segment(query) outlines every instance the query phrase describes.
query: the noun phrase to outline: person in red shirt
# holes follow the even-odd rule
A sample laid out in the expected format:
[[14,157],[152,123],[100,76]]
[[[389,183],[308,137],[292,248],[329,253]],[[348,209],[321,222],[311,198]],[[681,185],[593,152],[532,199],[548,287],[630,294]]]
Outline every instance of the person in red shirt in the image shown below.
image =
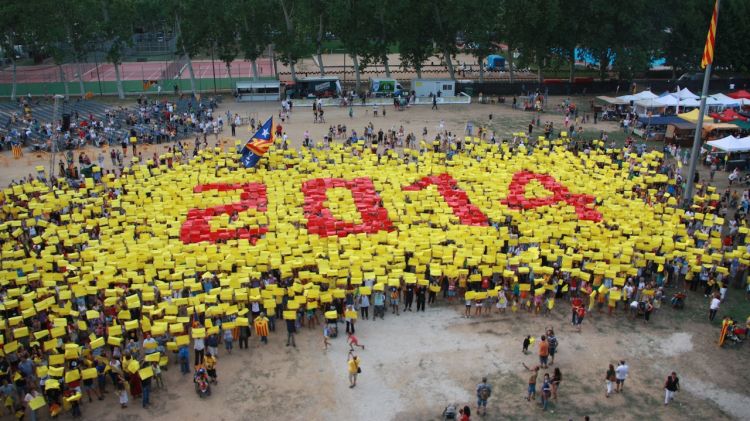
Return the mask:
[[579,333],[581,330],[581,325],[585,315],[586,311],[584,306],[579,306],[577,310],[577,315],[576,326]]
[[348,333],[348,342],[351,350],[353,351],[355,346],[359,347],[364,350],[366,346],[359,344],[358,339],[355,335],[350,333],[349,335]]

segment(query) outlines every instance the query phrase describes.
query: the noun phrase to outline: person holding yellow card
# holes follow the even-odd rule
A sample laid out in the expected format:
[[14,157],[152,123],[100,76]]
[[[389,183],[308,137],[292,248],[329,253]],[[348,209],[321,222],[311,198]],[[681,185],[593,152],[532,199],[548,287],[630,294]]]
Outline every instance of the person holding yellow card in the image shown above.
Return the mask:
[[267,338],[269,333],[268,324],[268,318],[266,317],[264,312],[260,312],[258,317],[256,317],[253,323],[257,335],[259,336],[262,343],[267,344],[268,342]]

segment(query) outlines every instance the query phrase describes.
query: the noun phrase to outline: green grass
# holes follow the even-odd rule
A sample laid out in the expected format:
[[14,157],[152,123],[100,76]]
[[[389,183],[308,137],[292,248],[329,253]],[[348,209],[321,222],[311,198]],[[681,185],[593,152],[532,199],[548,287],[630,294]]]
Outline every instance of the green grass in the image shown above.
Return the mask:
[[730,287],[727,294],[727,298],[720,309],[717,318],[723,315],[731,315],[739,324],[744,325],[745,321],[750,314],[750,302],[746,298],[746,294],[740,289],[735,289]]

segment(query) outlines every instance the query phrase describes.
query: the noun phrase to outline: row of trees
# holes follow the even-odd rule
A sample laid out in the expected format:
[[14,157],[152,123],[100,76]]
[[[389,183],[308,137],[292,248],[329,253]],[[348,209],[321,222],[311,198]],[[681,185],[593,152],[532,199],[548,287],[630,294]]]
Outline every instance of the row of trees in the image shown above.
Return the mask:
[[[195,84],[190,59],[210,51],[227,65],[239,57],[254,63],[272,43],[280,60],[290,68],[292,78],[296,78],[295,64],[304,57],[316,56],[320,74],[325,76],[326,70],[322,55],[326,40],[336,38],[353,60],[357,83],[362,69],[374,64],[383,66],[387,77],[391,70],[387,54],[394,48],[399,53],[402,65],[420,74],[424,64],[432,57],[438,57],[454,78],[454,61],[461,45],[481,64],[490,53],[505,52],[512,80],[515,67],[537,68],[541,79],[541,68],[567,68],[572,80],[581,52],[597,60],[602,78],[611,70],[624,80],[646,70],[653,57],[664,57],[676,71],[695,69],[699,63],[713,3],[708,0],[632,0],[625,2],[606,0],[216,0],[209,2],[193,0],[4,0],[0,4],[0,45],[15,70],[14,46],[23,45],[25,49],[51,57],[58,66],[67,60],[83,62],[92,50],[104,51],[109,62],[119,64],[135,30],[169,26],[177,35],[176,54],[186,60],[194,88]],[[746,0],[723,0],[717,40],[716,66],[739,73],[750,70],[750,45],[744,36],[750,23],[750,3]],[[118,70],[118,92],[123,96]]]

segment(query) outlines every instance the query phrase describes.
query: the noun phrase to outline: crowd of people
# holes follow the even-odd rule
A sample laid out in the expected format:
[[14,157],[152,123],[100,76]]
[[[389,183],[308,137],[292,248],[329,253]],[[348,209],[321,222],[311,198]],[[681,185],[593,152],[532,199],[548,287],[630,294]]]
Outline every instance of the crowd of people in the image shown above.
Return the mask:
[[[43,406],[53,415],[67,409],[80,416],[82,400],[104,399],[112,389],[123,408],[135,397],[148,408],[153,384],[162,388],[161,372],[173,361],[185,375],[192,373],[197,393],[204,397],[217,382],[218,347],[245,349],[253,331],[263,343],[276,334],[277,321],[286,325],[286,346],[296,347],[295,337],[303,328],[324,333],[324,344],[345,323],[352,352],[347,360],[351,387],[355,387],[362,363],[354,352],[356,320],[370,318],[369,307],[373,306],[373,320],[395,317],[439,303],[465,303],[465,317],[486,317],[493,312],[549,316],[558,302],[570,302],[574,323],[580,329],[584,316],[650,318],[675,292],[695,289],[724,301],[728,284],[745,281],[748,253],[745,247],[747,220],[736,216],[727,222],[732,198],[706,183],[699,185],[694,206],[685,212],[677,207],[686,181],[672,150],[645,153],[633,147],[613,148],[601,141],[575,141],[568,138],[533,139],[520,133],[512,139],[487,141],[487,133],[467,127],[468,138],[443,130],[431,141],[395,128],[387,132],[369,126],[347,146],[335,143],[313,148],[271,150],[258,166],[266,185],[257,199],[245,194],[235,208],[216,207],[202,218],[191,179],[224,180],[238,168],[235,155],[208,146],[204,126],[203,149],[197,137],[191,160],[179,142],[171,152],[129,167],[115,154],[120,171],[76,178],[80,182],[68,185],[57,178],[50,189],[44,171],[3,191],[0,200],[2,264],[0,292],[3,333],[0,378],[5,405],[13,411],[28,412],[33,419]],[[299,183],[320,172],[343,179],[355,176],[376,178],[380,194],[374,202],[358,202],[362,229],[371,236],[346,236],[349,225],[335,222],[310,236],[309,219],[323,216],[304,209],[304,216],[287,208],[298,204]],[[552,183],[561,204],[557,216],[521,197],[503,199],[479,174],[514,177],[527,168],[554,173],[558,181],[536,174],[539,180]],[[540,366],[531,369],[535,386],[539,373],[553,364],[557,341],[551,328],[540,341]],[[453,215],[435,211],[435,197],[416,182],[407,194],[402,187],[422,175],[439,189]],[[593,180],[615,177],[591,186],[593,198],[561,193],[562,183],[583,188],[575,179],[585,172]],[[558,367],[543,375],[542,406],[555,399],[562,375]],[[186,207],[189,219],[205,221],[209,234],[193,241],[180,233]],[[449,175],[430,177],[448,166],[460,169],[452,174],[472,189],[469,197]],[[146,119],[171,111],[142,104],[136,119]],[[203,190],[233,191],[246,186],[204,183]],[[229,215],[220,231],[208,227],[208,218]],[[256,235],[233,227],[240,222],[274,236]],[[366,225],[373,217],[397,219],[392,226],[381,218],[378,230]],[[486,406],[486,390],[478,391],[480,407]],[[78,164],[91,165],[91,159],[81,153]],[[539,231],[539,220],[556,228]],[[370,194],[368,189],[349,187],[357,194]],[[552,163],[566,162],[567,170],[556,169]],[[501,198],[504,210],[491,210]],[[253,206],[258,213],[238,215]],[[529,380],[529,401],[536,396]],[[341,237],[339,241],[324,241],[326,236]],[[601,241],[605,231],[613,241]],[[347,132],[336,129],[335,139]],[[572,195],[586,203],[573,203]]]

